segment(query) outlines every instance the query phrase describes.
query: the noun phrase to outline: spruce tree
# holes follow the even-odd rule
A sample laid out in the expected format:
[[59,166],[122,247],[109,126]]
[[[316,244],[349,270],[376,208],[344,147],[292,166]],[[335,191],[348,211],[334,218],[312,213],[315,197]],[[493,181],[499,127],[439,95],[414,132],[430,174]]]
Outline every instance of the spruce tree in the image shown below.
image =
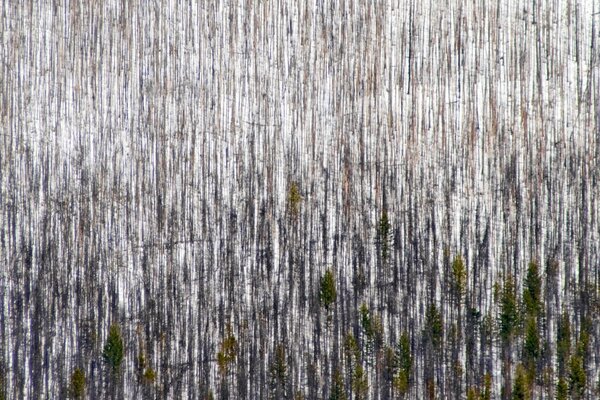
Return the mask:
[[382,262],[386,263],[388,259],[390,251],[390,246],[392,235],[392,227],[386,211],[384,210],[379,221],[377,229],[377,243],[379,247]]
[[322,306],[328,311],[329,311],[332,304],[336,301],[337,295],[336,289],[335,280],[333,273],[330,269],[327,269],[321,279],[320,282],[319,299]]
[[86,382],[85,373],[80,368],[76,368],[72,374],[71,377],[68,393],[71,399],[83,399],[85,395],[86,387]]
[[541,303],[542,293],[541,286],[542,284],[537,263],[532,261],[529,264],[526,277],[524,282],[523,299],[525,311],[528,316],[537,318],[542,310],[542,301]]
[[437,308],[435,304],[430,304],[427,309],[426,313],[425,328],[424,332],[426,340],[430,341],[434,348],[439,348],[441,345],[443,337],[443,323],[441,315]]
[[109,329],[109,332],[107,340],[103,350],[103,359],[109,366],[113,372],[117,372],[119,369],[124,358],[124,345],[122,337],[120,328],[118,324],[112,324]]
[[571,359],[569,365],[569,373],[568,377],[569,393],[572,399],[575,400],[583,399],[584,398],[587,381],[585,370],[583,365],[583,361],[582,357],[578,355],[571,356]]
[[412,358],[410,346],[410,340],[408,335],[405,331],[401,336],[395,350],[394,359],[394,368],[393,387],[402,396],[408,392],[410,379],[412,368]]
[[518,305],[515,292],[514,281],[512,277],[508,276],[505,280],[500,301],[500,315],[499,319],[500,329],[500,335],[504,343],[511,341],[518,325],[519,316],[518,313]]
[[347,396],[346,394],[343,376],[340,370],[336,369],[333,374],[332,379],[331,392],[328,400],[347,400]]
[[352,380],[352,387],[354,395],[354,399],[359,400],[366,400],[368,395],[368,380],[366,372],[361,364],[357,363],[353,373]]
[[527,377],[525,369],[522,365],[517,366],[516,376],[511,399],[514,400],[529,400],[530,398],[528,386]]

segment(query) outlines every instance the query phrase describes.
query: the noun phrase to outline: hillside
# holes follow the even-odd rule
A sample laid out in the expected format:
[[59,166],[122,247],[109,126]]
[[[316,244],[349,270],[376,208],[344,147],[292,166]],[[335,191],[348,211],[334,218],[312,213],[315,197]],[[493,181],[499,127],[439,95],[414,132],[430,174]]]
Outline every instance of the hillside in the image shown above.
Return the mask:
[[600,393],[600,8],[596,1],[378,1],[332,0],[165,1],[116,0],[68,2],[3,0],[0,13],[0,399],[179,399],[597,399]]

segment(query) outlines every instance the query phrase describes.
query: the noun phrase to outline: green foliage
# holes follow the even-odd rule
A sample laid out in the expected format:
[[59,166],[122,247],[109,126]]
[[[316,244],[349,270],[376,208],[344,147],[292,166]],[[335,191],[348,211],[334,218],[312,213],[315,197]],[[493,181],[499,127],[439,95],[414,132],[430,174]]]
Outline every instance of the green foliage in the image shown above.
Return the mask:
[[425,328],[424,333],[425,339],[430,341],[436,349],[441,346],[443,338],[443,323],[441,315],[437,308],[434,304],[430,304],[426,312]]
[[390,248],[390,244],[392,237],[392,227],[386,211],[384,210],[379,221],[377,229],[377,242],[379,246],[381,254],[381,258],[383,262],[386,262],[389,256]]
[[559,373],[562,376],[566,368],[567,361],[570,356],[571,348],[571,328],[570,321],[569,317],[567,313],[563,313],[562,318],[559,320],[557,332],[557,358]]
[[476,387],[470,387],[467,392],[467,400],[491,400],[491,377],[489,373],[484,376],[484,383],[482,388]]
[[124,358],[124,345],[122,337],[120,328],[118,324],[112,324],[109,329],[108,338],[103,350],[103,358],[106,363],[110,366],[113,372],[117,372],[121,365]]
[[138,373],[139,374],[143,374],[144,369],[146,366],[146,359],[144,354],[143,351],[141,351],[138,356],[137,360],[137,364],[136,369]]
[[584,398],[585,388],[586,388],[587,380],[582,357],[578,355],[571,356],[571,359],[569,365],[569,393],[572,399],[576,400]]
[[409,336],[407,332],[403,332],[400,338],[396,348],[395,357],[396,365],[398,369],[407,371],[410,375],[412,368],[412,358],[410,344],[410,340]]
[[366,304],[364,302],[360,307],[359,311],[360,317],[360,322],[361,326],[366,333],[371,332],[372,329],[371,324],[371,319],[369,310]]
[[70,398],[75,399],[83,399],[85,395],[86,387],[86,379],[85,374],[82,369],[76,368],[72,374],[71,377],[68,392]]
[[556,400],[567,400],[568,398],[568,385],[566,381],[563,377],[560,377],[557,384],[556,391]]
[[328,400],[347,400],[347,397],[345,389],[344,380],[341,371],[338,369],[336,369],[333,374],[332,379],[331,392]]
[[363,303],[359,309],[360,319],[360,323],[366,337],[366,344],[369,352],[374,345],[378,349],[383,343],[383,326],[380,318],[376,315],[372,316],[367,306]]
[[350,331],[344,338],[344,351],[348,365],[352,365],[359,359],[360,355],[360,349],[357,341]]
[[282,342],[276,346],[274,360],[271,366],[271,376],[273,380],[276,384],[284,385],[287,379],[287,365],[285,351],[285,347]]
[[410,385],[410,378],[407,372],[401,369],[393,378],[393,387],[402,397],[408,393]]
[[5,400],[7,399],[6,390],[6,370],[2,361],[0,361],[0,400]]
[[484,389],[481,395],[481,400],[491,400],[491,393],[492,381],[491,376],[488,372],[484,377]]
[[148,384],[153,384],[156,380],[156,372],[151,367],[147,367],[143,375],[144,381],[144,382]]
[[367,375],[364,369],[360,363],[357,363],[352,376],[352,387],[354,395],[354,399],[361,400],[367,399],[368,393],[368,382]]
[[472,387],[468,389],[467,394],[467,400],[479,400],[480,396],[479,391],[475,388]]
[[536,362],[540,354],[540,338],[537,323],[534,317],[531,317],[527,320],[524,345],[524,358],[526,362],[527,367],[529,371],[534,371],[535,369]]
[[288,209],[290,214],[293,218],[297,217],[300,211],[300,207],[302,200],[302,198],[299,186],[297,182],[291,182],[288,189],[288,197],[287,195]]
[[466,291],[467,283],[467,273],[465,265],[461,256],[457,255],[454,259],[452,266],[452,289],[455,296],[460,300]]
[[336,301],[337,295],[336,289],[335,280],[333,273],[330,269],[327,269],[324,274],[321,278],[320,282],[319,299],[322,306],[328,311],[332,304]]
[[528,383],[527,376],[525,369],[522,365],[518,365],[516,371],[516,376],[513,388],[511,400],[526,400],[530,399],[529,387]]
[[511,341],[518,325],[519,319],[518,306],[513,278],[509,274],[505,281],[500,300],[500,315],[499,319],[500,329],[500,336],[505,343]]
[[435,382],[433,378],[428,378],[425,383],[426,390],[427,394],[427,399],[432,400],[436,399],[436,389]]
[[586,358],[587,358],[590,340],[591,323],[588,318],[584,318],[581,322],[581,325],[579,339],[577,342],[576,351],[577,355],[585,362]]
[[236,339],[232,332],[231,326],[229,324],[226,329],[227,333],[221,344],[220,349],[217,355],[217,361],[219,370],[223,376],[227,375],[229,371],[230,366],[235,360],[237,355],[237,351],[238,347]]
[[408,392],[409,388],[410,378],[412,370],[412,363],[413,363],[410,346],[410,340],[408,333],[404,332],[401,336],[395,350],[394,360],[395,368],[395,372],[393,380],[393,387],[399,394],[404,395]]
[[541,286],[542,284],[537,263],[533,261],[529,263],[529,265],[526,277],[524,283],[523,300],[526,314],[531,317],[538,317],[542,310],[541,291]]

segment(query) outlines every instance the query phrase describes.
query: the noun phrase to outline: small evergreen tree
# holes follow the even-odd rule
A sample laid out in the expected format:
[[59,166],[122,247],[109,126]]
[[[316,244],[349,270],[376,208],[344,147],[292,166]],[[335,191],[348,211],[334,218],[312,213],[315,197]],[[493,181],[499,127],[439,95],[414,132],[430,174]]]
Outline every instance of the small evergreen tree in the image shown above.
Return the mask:
[[109,329],[109,332],[107,340],[103,350],[103,357],[104,361],[108,364],[113,372],[117,372],[121,365],[124,358],[124,345],[122,337],[120,328],[118,324],[112,324]]
[[4,364],[1,359],[0,361],[0,400],[6,400],[7,396],[6,392],[6,372]]
[[343,376],[340,370],[336,369],[333,374],[332,379],[331,392],[328,400],[347,400],[347,396],[346,394]]
[[581,322],[580,332],[579,336],[579,340],[577,342],[576,350],[576,354],[581,358],[584,364],[588,356],[588,350],[590,342],[590,337],[591,323],[588,318],[583,318]]
[[424,331],[425,339],[430,341],[435,348],[439,348],[441,346],[443,337],[443,323],[441,315],[437,308],[435,304],[430,304],[428,307],[426,312],[425,329]]
[[527,368],[531,376],[535,371],[536,363],[540,353],[540,339],[538,330],[537,323],[534,317],[531,317],[527,320],[524,345],[524,357]]
[[364,344],[366,348],[366,352],[370,354],[373,348],[379,349],[383,343],[383,326],[380,317],[376,315],[372,316],[366,304],[363,303],[359,310],[361,326],[365,335],[365,339]]
[[337,298],[337,294],[336,290],[335,279],[333,273],[330,269],[327,269],[321,279],[320,282],[319,299],[322,306],[328,311]]
[[528,316],[537,318],[542,310],[541,292],[541,287],[542,283],[539,274],[539,269],[537,263],[532,261],[529,264],[526,277],[524,283],[523,299],[525,311]]
[[360,355],[360,349],[357,341],[350,331],[344,338],[344,352],[346,359],[347,365],[353,366],[355,362],[359,359]]
[[390,244],[392,236],[392,227],[386,211],[384,210],[379,221],[377,229],[377,243],[379,247],[381,255],[381,260],[385,263],[389,257],[390,249]]
[[491,393],[492,381],[491,376],[488,372],[484,377],[484,387],[483,391],[481,395],[481,400],[491,400]]
[[585,394],[585,390],[587,381],[585,370],[583,364],[583,359],[579,355],[575,355],[571,357],[569,365],[569,393],[572,399],[575,400],[583,399]]
[[467,283],[467,273],[465,265],[461,256],[457,255],[454,259],[452,266],[452,289],[455,296],[459,302],[466,291]]
[[363,400],[367,399],[368,393],[368,381],[366,373],[364,369],[360,363],[357,363],[353,373],[352,380],[352,387],[354,395],[354,399],[359,400]]
[[403,396],[408,392],[410,379],[412,368],[412,358],[410,346],[410,340],[408,335],[405,331],[401,336],[395,350],[395,371],[393,383],[393,387],[399,394]]
[[232,332],[231,326],[227,325],[226,331],[226,335],[221,344],[220,350],[217,354],[217,361],[219,369],[222,375],[225,376],[228,374],[230,366],[235,360],[237,355],[237,351],[238,347],[236,339]]
[[562,316],[558,323],[557,336],[557,358],[559,377],[564,376],[566,369],[566,364],[570,356],[571,348],[571,329],[569,317],[565,311]]
[[527,377],[525,369],[522,365],[517,365],[516,376],[511,399],[514,400],[526,400],[530,399],[530,396],[528,386]]
[[560,377],[557,384],[556,393],[556,400],[567,400],[568,398],[568,385],[566,381],[563,377]]
[[480,398],[479,391],[475,388],[472,387],[468,389],[467,394],[467,400],[479,400]]
[[86,381],[85,374],[82,369],[76,368],[72,374],[71,377],[68,393],[70,398],[75,399],[83,399],[85,395],[86,385]]
[[500,300],[500,315],[499,319],[500,329],[500,335],[504,343],[507,343],[511,341],[518,325],[519,318],[518,309],[518,305],[515,292],[514,282],[512,277],[508,276],[505,281]]
[[149,385],[151,385],[155,383],[156,379],[156,373],[153,368],[149,367],[147,367],[144,372],[143,375],[143,382]]
[[277,394],[285,393],[285,387],[287,380],[287,365],[285,351],[285,347],[283,343],[279,343],[276,347],[275,352],[274,359],[271,365],[270,371],[271,375],[272,383],[274,389]]
[[288,195],[287,200],[288,204],[288,208],[290,215],[294,219],[298,217],[300,211],[300,207],[302,200],[302,198],[299,186],[297,182],[291,182],[288,189]]

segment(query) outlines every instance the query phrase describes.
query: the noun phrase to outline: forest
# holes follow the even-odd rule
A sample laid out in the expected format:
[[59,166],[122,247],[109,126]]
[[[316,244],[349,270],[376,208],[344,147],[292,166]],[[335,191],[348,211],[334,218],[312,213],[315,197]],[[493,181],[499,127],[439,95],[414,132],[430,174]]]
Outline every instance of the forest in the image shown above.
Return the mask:
[[600,3],[594,0],[434,1],[398,0],[158,0],[30,1],[0,0],[0,399],[216,399],[591,400],[600,398]]

